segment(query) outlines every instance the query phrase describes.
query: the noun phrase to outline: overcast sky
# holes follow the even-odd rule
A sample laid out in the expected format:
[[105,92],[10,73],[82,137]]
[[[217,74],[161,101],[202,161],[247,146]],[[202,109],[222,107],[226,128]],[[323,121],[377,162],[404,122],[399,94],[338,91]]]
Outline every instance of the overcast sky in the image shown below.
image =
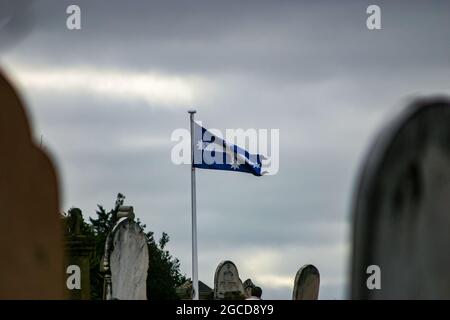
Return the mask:
[[[176,166],[170,161],[171,133],[178,128],[189,128],[187,109],[194,105],[198,112],[196,116],[206,127],[221,129],[231,128],[280,129],[280,169],[277,175],[266,177],[215,171],[198,171],[197,176],[199,263],[200,280],[213,287],[214,270],[221,260],[229,259],[236,263],[242,280],[249,278],[262,287],[264,299],[291,299],[295,272],[307,262],[316,265],[321,274],[320,299],[342,299],[347,297],[351,220],[350,209],[353,186],[362,157],[378,129],[397,110],[414,96],[436,93],[450,93],[450,3],[446,1],[287,1],[37,1],[33,3],[2,0],[0,15],[0,43],[1,65],[19,88],[28,106],[36,141],[42,134],[45,148],[50,151],[58,168],[62,191],[62,211],[74,206],[81,207],[85,216],[94,214],[98,203],[110,209],[118,192],[124,193],[140,219],[159,236],[164,230],[171,236],[169,251],[181,260],[182,273],[191,276],[190,173],[188,166]],[[382,30],[369,31],[366,27],[366,9],[371,3],[381,6]],[[77,3],[81,8],[82,30],[72,31],[66,29],[66,7]]]

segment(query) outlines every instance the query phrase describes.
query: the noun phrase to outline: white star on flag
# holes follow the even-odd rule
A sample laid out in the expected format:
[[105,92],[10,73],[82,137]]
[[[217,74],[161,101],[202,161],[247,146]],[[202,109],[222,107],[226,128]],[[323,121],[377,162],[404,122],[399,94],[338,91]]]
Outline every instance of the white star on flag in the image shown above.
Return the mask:
[[234,162],[235,163],[231,164],[231,168],[234,170],[238,170],[240,165],[238,164],[240,163]]
[[197,142],[197,146],[198,150],[203,150],[204,148],[204,144],[202,140],[200,140]]

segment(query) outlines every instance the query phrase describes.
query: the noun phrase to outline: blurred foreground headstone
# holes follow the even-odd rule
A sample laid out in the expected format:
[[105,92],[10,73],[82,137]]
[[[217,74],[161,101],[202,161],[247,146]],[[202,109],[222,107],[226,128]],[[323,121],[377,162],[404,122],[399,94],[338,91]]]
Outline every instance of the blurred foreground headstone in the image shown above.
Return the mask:
[[314,265],[308,264],[300,268],[297,273],[294,281],[293,300],[316,300],[318,299],[320,283],[320,275],[318,269]]
[[0,212],[0,220],[3,226],[0,235],[0,251],[2,255],[0,266],[0,299],[62,299],[64,287],[62,237],[59,210],[58,182],[54,167],[46,154],[36,146],[32,139],[30,127],[23,105],[14,89],[0,72],[0,146],[2,153],[0,160],[0,201],[2,208]]
[[355,193],[353,208],[353,244],[351,296],[354,299],[450,299],[450,257],[449,253],[450,241],[450,101],[441,98],[417,100],[382,130],[370,149],[363,165]]
[[142,229],[134,219],[133,208],[123,206],[119,208],[118,217],[118,221],[109,235],[105,245],[105,256],[103,262],[103,267],[106,272],[105,279],[105,299],[110,300],[147,300],[147,288],[146,284],[149,265],[149,261],[148,240]]

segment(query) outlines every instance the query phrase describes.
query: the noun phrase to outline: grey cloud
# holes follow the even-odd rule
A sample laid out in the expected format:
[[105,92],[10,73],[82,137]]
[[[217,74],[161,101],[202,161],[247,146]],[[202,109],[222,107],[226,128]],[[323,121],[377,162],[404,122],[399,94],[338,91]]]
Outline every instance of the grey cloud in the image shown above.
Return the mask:
[[[42,1],[36,6],[39,23],[34,32],[17,50],[17,56],[24,61],[50,62],[55,65],[86,64],[108,67],[112,65],[132,69],[159,69],[174,73],[207,74],[250,74],[280,81],[310,82],[337,74],[355,73],[373,75],[373,67],[387,74],[392,68],[406,70],[410,68],[425,69],[431,66],[450,66],[446,55],[450,48],[442,31],[450,28],[448,16],[450,5],[443,1],[435,1],[432,13],[422,2],[381,2],[384,30],[377,33],[368,31],[365,26],[367,2],[347,2],[345,6],[329,1],[312,4],[291,1],[275,2],[214,2],[206,1],[188,2],[171,2],[137,1],[130,5],[115,1],[82,1],[78,3],[83,9],[83,29],[78,32],[71,32],[65,29],[65,11],[68,1],[53,2]],[[42,54],[28,55],[29,47]]]
[[0,54],[4,53],[26,37],[32,30],[35,25],[35,18],[33,5],[33,1],[21,0],[3,0],[0,4]]

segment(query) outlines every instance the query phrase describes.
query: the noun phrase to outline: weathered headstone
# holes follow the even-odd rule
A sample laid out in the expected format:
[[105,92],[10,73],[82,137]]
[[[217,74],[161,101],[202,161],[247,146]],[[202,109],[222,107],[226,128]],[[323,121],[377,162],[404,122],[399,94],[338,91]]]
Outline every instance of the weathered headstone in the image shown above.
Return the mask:
[[244,298],[244,291],[242,283],[239,277],[239,274],[237,268],[233,262],[227,260],[220,263],[217,268],[215,273],[214,282],[214,299],[240,299]]
[[316,300],[318,299],[320,283],[320,275],[318,269],[314,265],[308,264],[301,267],[298,271],[295,278],[294,285],[293,296],[293,300]]
[[251,279],[246,279],[243,284],[244,294],[246,298],[248,298],[252,296],[252,292],[251,291],[255,286],[252,281]]
[[354,197],[353,210],[353,244],[351,298],[356,299],[450,299],[450,257],[448,253],[450,242],[450,101],[442,98],[433,98],[415,101],[382,130],[369,151],[362,168]]
[[132,207],[120,207],[118,215],[118,221],[109,235],[105,245],[105,253],[103,269],[108,273],[105,276],[105,299],[109,300],[113,299],[126,300],[143,300],[147,299],[146,285],[149,263],[148,240],[141,227],[133,220],[134,216]]
[[62,299],[64,295],[63,253],[62,242],[61,221],[59,212],[59,190],[57,176],[51,161],[44,151],[39,148],[32,139],[31,131],[24,107],[18,95],[10,84],[0,72],[0,146],[2,153],[0,160],[0,201],[2,208],[0,212],[0,220],[2,224],[2,229],[0,233],[0,251],[2,255],[0,265],[0,299]]
[[[192,298],[192,282],[191,280],[187,280],[187,281],[178,287],[176,289],[176,293],[179,298],[183,300],[191,300]],[[211,288],[201,281],[199,281],[199,299],[202,300],[212,300],[213,298],[213,291]]]

